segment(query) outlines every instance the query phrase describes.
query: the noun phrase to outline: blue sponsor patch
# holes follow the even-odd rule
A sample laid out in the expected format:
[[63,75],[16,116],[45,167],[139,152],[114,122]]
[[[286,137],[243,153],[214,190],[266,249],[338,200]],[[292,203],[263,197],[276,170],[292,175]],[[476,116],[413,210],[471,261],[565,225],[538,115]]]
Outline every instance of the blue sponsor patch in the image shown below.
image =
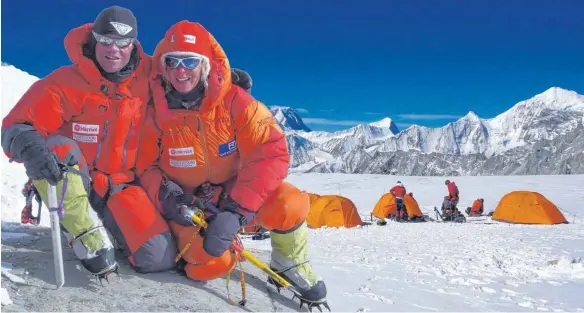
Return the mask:
[[219,145],[219,156],[222,157],[226,156],[233,153],[233,152],[237,151],[237,145],[235,140],[232,141],[224,144]]

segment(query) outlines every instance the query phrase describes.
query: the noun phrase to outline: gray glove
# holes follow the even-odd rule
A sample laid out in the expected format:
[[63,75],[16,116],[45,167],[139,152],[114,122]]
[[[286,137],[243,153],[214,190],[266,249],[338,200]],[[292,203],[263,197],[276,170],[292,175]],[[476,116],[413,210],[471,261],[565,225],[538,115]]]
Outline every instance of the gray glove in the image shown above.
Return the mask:
[[[18,151],[15,158],[22,160],[28,177],[34,180],[46,179],[50,184],[55,185],[63,178],[63,171],[59,164],[59,160],[54,153],[50,151],[43,139],[37,131],[31,130],[18,135],[16,145]],[[18,147],[18,143],[20,143],[20,147]]]

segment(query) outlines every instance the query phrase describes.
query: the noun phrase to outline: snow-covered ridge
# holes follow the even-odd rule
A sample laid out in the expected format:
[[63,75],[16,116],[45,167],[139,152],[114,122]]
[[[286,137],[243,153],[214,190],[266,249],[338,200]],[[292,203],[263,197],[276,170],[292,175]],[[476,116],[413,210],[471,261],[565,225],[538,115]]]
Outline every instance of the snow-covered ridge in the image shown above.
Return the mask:
[[[363,149],[368,157],[401,151],[415,151],[424,155],[434,154],[460,156],[482,155],[487,158],[497,156],[517,147],[530,146],[542,140],[550,140],[573,131],[584,120],[584,96],[572,91],[556,87],[552,87],[540,94],[519,102],[506,111],[492,118],[483,119],[471,111],[463,117],[442,127],[433,128],[414,125],[398,133],[386,133],[370,136],[361,134],[358,130],[370,126],[387,125],[389,118],[374,123],[361,125],[345,130],[331,133],[325,132],[291,133],[311,141],[313,151],[319,150],[331,153],[331,158],[321,165],[319,170],[336,168],[346,173],[347,169],[339,165],[349,158],[345,153]],[[351,155],[352,163],[358,162]],[[360,154],[366,161],[365,154]],[[291,150],[293,157],[296,152]]]

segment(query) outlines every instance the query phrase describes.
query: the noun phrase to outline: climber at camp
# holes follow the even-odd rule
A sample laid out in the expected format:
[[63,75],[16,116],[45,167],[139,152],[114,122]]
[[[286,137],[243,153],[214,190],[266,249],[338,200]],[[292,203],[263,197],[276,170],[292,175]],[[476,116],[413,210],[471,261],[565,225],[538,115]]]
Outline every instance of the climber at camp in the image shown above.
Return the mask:
[[467,207],[466,212],[469,216],[480,216],[483,214],[484,208],[484,199],[480,198],[474,201],[472,207]]
[[390,194],[394,196],[396,205],[396,220],[398,221],[402,219],[406,219],[409,217],[408,216],[404,201],[404,197],[406,193],[406,189],[402,183],[401,181],[397,181],[396,185],[395,185],[389,190]]
[[[3,150],[8,157],[24,165],[28,176],[46,205],[48,184],[55,185],[58,193],[61,229],[77,257],[85,268],[101,280],[117,270],[113,244],[104,228],[108,229],[133,268],[139,272],[151,272],[167,270],[175,266],[176,245],[167,223],[155,209],[144,191],[137,183],[134,171],[139,136],[146,113],[146,108],[150,97],[148,78],[151,67],[151,57],[145,54],[137,38],[137,20],[130,10],[116,5],[102,10],[94,22],[82,25],[69,31],[64,40],[65,49],[73,64],[57,69],[31,86],[3,120],[1,136]],[[94,210],[100,219],[94,219],[89,210]]]
[[459,199],[459,191],[454,181],[451,182],[448,178],[445,182],[445,184],[447,187],[448,191],[448,195],[447,197],[450,202],[450,206],[453,210],[457,208],[457,206]]
[[[239,259],[235,250],[231,248],[240,227],[248,225],[260,225],[270,230],[272,250],[270,267],[290,282],[300,295],[301,300],[311,307],[326,303],[326,287],[324,281],[317,276],[307,261],[308,235],[306,220],[309,209],[309,196],[284,180],[287,176],[290,160],[285,134],[267,107],[251,96],[251,77],[243,77],[249,84],[247,91],[231,83],[234,77],[224,50],[215,39],[201,24],[184,20],[172,25],[155,48],[150,86],[153,94],[153,105],[143,131],[137,168],[141,182],[156,206],[167,220],[178,241],[179,255],[186,263],[184,269],[187,276],[195,280],[211,280],[229,273]],[[202,200],[209,209],[205,212],[208,226],[203,232],[184,218],[180,210],[193,205]],[[240,79],[247,74],[239,71]]]

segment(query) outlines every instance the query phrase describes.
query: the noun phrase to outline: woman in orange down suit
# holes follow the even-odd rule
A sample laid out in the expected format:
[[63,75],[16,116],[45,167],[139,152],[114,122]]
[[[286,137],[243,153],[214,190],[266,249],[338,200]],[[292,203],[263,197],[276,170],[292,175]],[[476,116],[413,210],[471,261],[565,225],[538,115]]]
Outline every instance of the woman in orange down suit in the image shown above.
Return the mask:
[[[143,130],[137,169],[141,176],[141,183],[166,219],[177,239],[179,251],[191,242],[187,252],[182,255],[187,276],[195,280],[209,280],[225,275],[235,266],[235,258],[229,249],[240,227],[251,223],[265,227],[271,231],[272,250],[270,267],[288,280],[301,295],[302,300],[313,305],[325,303],[326,289],[324,281],[316,276],[307,260],[307,248],[308,232],[305,220],[309,209],[309,196],[285,181],[290,161],[285,135],[266,106],[252,97],[249,92],[232,83],[232,73],[226,54],[211,34],[198,23],[182,21],[171,27],[156,47],[153,58],[153,69],[150,83],[154,102]],[[180,211],[181,205],[192,205],[194,198],[201,198],[217,206],[219,211],[208,218],[209,225],[203,236],[198,235],[199,229],[185,220]]]

